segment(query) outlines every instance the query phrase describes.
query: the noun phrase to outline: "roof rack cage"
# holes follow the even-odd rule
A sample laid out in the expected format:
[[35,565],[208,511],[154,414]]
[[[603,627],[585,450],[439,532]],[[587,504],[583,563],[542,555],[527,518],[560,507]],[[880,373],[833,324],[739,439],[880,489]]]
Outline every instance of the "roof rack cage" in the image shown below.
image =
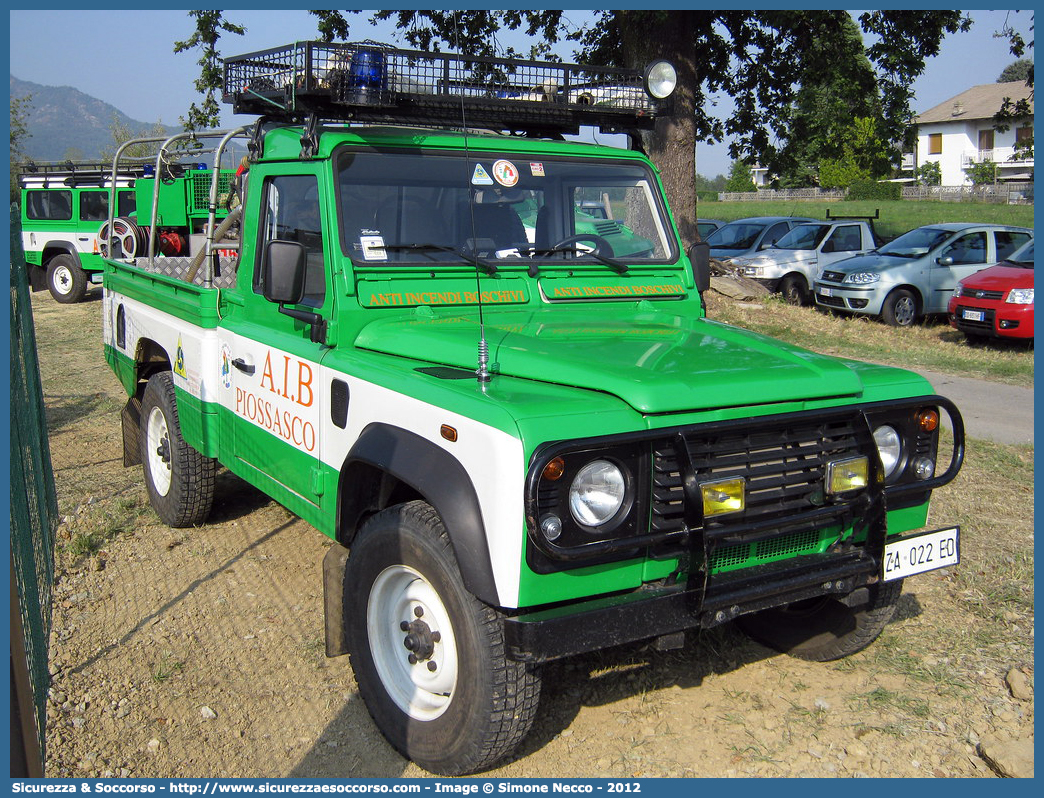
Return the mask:
[[547,133],[577,133],[581,125],[596,126],[607,132],[652,128],[656,115],[665,112],[665,101],[654,100],[645,90],[641,70],[403,50],[373,41],[351,43],[302,42],[224,59],[224,101],[232,104],[234,112],[294,120],[313,115],[344,121],[453,126]]
[[[18,166],[19,172],[22,176],[94,175],[99,174],[109,175],[112,170],[112,162],[94,161],[67,161],[39,162],[29,161]],[[123,176],[135,177],[143,174],[144,164],[121,166],[119,174]]]

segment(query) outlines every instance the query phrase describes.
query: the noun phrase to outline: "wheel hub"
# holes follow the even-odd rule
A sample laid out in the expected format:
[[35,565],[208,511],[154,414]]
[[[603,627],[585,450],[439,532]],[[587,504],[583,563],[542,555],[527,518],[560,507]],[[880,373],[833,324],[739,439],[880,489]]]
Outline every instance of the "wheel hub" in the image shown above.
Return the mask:
[[170,451],[169,438],[163,437],[156,451],[162,462],[169,466],[171,458],[170,455]]
[[420,662],[428,661],[427,666],[430,671],[435,671],[438,665],[433,661],[429,661],[435,652],[435,643],[441,642],[441,634],[437,630],[433,631],[423,619],[423,608],[417,607],[414,611],[417,617],[411,621],[403,620],[400,624],[400,630],[407,633],[403,641],[404,647],[409,651],[408,660],[412,666]]

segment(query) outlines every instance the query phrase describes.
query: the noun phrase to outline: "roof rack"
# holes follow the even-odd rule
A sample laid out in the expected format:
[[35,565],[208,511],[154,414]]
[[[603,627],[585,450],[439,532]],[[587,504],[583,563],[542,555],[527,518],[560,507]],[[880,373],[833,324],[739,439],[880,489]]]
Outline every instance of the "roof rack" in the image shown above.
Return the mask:
[[646,91],[643,73],[639,70],[401,50],[374,41],[350,43],[301,42],[224,59],[224,101],[232,104],[234,112],[254,114],[275,119],[300,120],[313,115],[342,121],[449,126],[546,133],[578,133],[581,125],[596,126],[609,133],[652,128],[656,116],[666,110],[665,100],[656,100]]

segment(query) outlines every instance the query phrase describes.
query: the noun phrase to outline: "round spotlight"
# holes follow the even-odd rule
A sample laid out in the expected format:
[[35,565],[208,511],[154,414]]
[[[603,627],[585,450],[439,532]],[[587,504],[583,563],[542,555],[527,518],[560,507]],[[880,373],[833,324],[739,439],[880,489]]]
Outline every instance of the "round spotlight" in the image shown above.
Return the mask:
[[677,85],[677,72],[675,68],[669,61],[657,60],[648,65],[644,74],[644,83],[647,93],[655,99],[664,99],[674,92]]

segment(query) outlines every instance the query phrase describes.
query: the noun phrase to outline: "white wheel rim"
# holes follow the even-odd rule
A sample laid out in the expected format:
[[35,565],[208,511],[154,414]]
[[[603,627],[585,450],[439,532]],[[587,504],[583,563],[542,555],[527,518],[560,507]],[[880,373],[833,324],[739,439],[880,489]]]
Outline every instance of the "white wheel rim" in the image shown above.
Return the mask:
[[63,295],[69,294],[73,286],[73,278],[70,268],[60,265],[55,268],[53,275],[53,284],[56,291]]
[[157,407],[152,409],[148,418],[146,433],[146,451],[151,480],[157,493],[162,496],[167,496],[171,483],[170,444],[166,419],[161,409]]
[[[395,565],[387,568],[378,575],[371,588],[367,604],[367,633],[371,654],[378,674],[389,696],[399,709],[412,718],[421,721],[431,721],[442,715],[451,704],[458,674],[457,651],[449,614],[434,588],[420,573],[404,565]],[[423,644],[419,650],[422,656],[410,663],[411,651],[404,645],[410,635]],[[403,628],[403,624],[412,625],[410,629]]]

